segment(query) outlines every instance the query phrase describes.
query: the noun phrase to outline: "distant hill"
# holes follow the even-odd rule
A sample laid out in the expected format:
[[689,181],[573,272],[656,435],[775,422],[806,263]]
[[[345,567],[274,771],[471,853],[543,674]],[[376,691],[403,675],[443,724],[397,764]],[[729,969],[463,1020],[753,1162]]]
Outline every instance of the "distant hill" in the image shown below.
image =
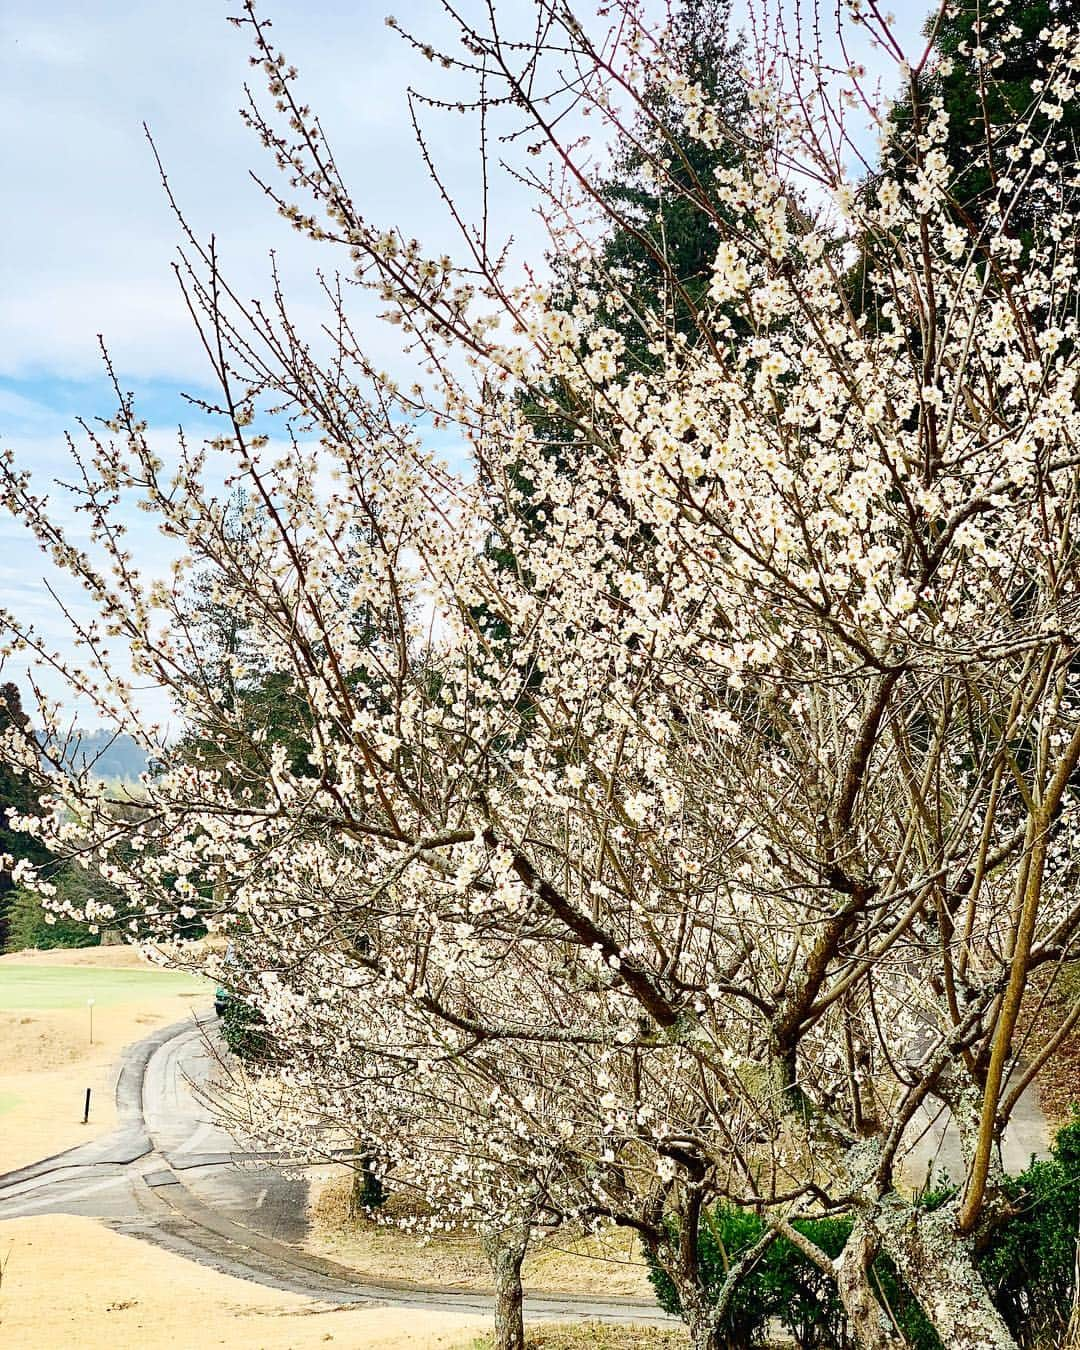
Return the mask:
[[89,767],[94,777],[109,780],[135,781],[146,770],[148,759],[146,753],[130,736],[101,729],[90,731],[76,729],[68,740],[64,757],[67,764],[77,772]]

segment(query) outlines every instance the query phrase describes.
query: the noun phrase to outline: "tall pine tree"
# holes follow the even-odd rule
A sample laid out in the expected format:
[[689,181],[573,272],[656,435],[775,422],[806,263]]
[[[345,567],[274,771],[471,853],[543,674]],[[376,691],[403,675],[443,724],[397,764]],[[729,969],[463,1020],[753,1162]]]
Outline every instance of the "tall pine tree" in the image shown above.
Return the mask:
[[[1029,0],[1025,3],[966,1],[934,12],[927,21],[924,34],[933,40],[930,57],[893,105],[883,163],[891,171],[906,165],[914,174],[927,148],[928,124],[944,114],[948,131],[939,144],[948,162],[952,215],[963,230],[983,251],[1002,233],[1017,241],[1019,261],[1028,250],[1038,213],[1048,211],[1050,196],[1025,190],[1032,177],[1053,179],[1066,202],[1080,185],[1063,178],[1061,166],[1074,163],[1080,127],[1080,102],[1063,91],[1055,33],[1059,25],[1076,17],[1076,0]],[[875,315],[890,293],[888,281],[889,240],[882,237],[864,240],[852,279],[852,299],[858,311]],[[875,178],[869,179],[865,190],[875,191]]]

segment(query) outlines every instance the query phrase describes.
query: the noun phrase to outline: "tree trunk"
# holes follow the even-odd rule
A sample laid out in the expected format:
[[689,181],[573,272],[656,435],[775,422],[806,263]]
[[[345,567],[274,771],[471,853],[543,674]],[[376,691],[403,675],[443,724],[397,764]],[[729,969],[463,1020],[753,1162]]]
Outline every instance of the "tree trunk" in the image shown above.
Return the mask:
[[971,1241],[956,1233],[956,1205],[951,1205],[929,1213],[918,1213],[893,1197],[894,1204],[883,1203],[871,1218],[878,1239],[948,1350],[1017,1350],[1017,1344],[996,1308],[976,1269],[971,1252]]
[[725,1299],[722,1306],[710,1299],[700,1283],[690,1281],[669,1270],[669,1274],[678,1289],[682,1320],[686,1325],[693,1350],[731,1350],[746,1343],[741,1339],[731,1339],[721,1326],[731,1299]]
[[1064,1350],[1080,1350],[1080,1234],[1078,1234],[1074,1254],[1073,1298],[1071,1312],[1064,1343]]
[[697,1303],[689,1303],[682,1297],[683,1317],[687,1324],[693,1350],[726,1350],[726,1338],[722,1338],[717,1327],[717,1319],[711,1306],[704,1300]]
[[689,1327],[692,1350],[737,1350],[748,1343],[743,1340],[731,1338],[718,1327],[715,1318],[707,1317]]
[[862,1350],[896,1350],[903,1345],[875,1293],[871,1280],[870,1267],[879,1249],[878,1239],[861,1223],[857,1223],[837,1263],[837,1289],[853,1334]]
[[375,1170],[378,1160],[375,1154],[365,1151],[366,1145],[362,1139],[357,1139],[355,1147],[355,1154],[348,1206],[349,1218],[354,1221],[369,1218],[371,1210],[378,1208],[385,1202],[385,1189],[381,1178]]
[[528,1243],[529,1229],[522,1227],[504,1230],[486,1239],[485,1246],[495,1282],[495,1329],[494,1350],[525,1350],[521,1269]]

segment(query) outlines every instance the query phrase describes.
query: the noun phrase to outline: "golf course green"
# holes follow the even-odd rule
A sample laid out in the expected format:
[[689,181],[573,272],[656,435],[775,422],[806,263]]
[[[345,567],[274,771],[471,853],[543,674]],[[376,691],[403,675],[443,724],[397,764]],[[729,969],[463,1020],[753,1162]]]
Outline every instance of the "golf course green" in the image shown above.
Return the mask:
[[209,981],[181,972],[147,969],[101,969],[78,967],[21,965],[5,962],[0,965],[0,1011],[64,1009],[85,1006],[89,998],[102,1007],[137,1001],[163,994],[198,994],[211,991]]

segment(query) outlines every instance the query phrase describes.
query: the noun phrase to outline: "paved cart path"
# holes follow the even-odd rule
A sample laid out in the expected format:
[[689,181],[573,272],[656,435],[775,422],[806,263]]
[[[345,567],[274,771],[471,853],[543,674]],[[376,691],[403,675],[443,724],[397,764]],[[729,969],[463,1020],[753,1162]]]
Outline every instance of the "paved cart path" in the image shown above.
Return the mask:
[[[163,1028],[125,1051],[116,1086],[119,1128],[98,1140],[0,1176],[0,1220],[55,1212],[101,1219],[117,1231],[142,1238],[218,1271],[335,1304],[386,1304],[437,1311],[491,1313],[494,1299],[486,1293],[443,1289],[387,1279],[375,1281],[289,1245],[304,1235],[308,1182],[285,1177],[274,1164],[280,1157],[243,1151],[226,1131],[212,1121],[198,1098],[198,1085],[207,1083],[214,1060],[207,1041],[214,1018],[207,1016]],[[583,1320],[662,1325],[672,1323],[654,1304],[616,1295],[608,1299],[555,1293],[526,1297],[526,1315],[535,1320]]]
[[[959,1133],[947,1109],[939,1105],[933,1110],[921,1108],[904,1137],[911,1144],[904,1160],[905,1174],[910,1184],[922,1186],[926,1181],[928,1172],[935,1182],[943,1173],[953,1182],[959,1184],[965,1177]],[[1039,1104],[1037,1084],[1032,1083],[1016,1103],[997,1149],[1003,1170],[1010,1175],[1018,1174],[1028,1167],[1033,1158],[1047,1158],[1053,1131]]]

